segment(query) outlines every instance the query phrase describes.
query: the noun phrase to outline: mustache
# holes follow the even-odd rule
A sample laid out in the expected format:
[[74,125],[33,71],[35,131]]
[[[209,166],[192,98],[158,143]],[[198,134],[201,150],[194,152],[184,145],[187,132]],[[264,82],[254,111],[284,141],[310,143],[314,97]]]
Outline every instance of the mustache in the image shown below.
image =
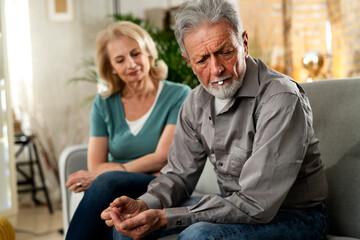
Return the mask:
[[232,76],[221,76],[223,77],[219,77],[211,81],[211,83],[215,83],[226,80],[230,78],[232,78]]

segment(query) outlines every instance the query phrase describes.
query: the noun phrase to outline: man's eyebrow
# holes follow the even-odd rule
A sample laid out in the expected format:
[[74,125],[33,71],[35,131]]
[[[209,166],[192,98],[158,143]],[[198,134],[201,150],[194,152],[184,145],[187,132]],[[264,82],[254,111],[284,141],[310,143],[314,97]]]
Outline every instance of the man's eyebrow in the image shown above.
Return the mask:
[[219,49],[215,51],[215,55],[216,54],[223,51],[227,46],[229,44],[224,44],[222,45],[221,45]]
[[222,45],[221,46],[216,52],[220,52],[227,48],[235,48],[235,45],[231,43],[225,43]]
[[208,57],[210,54],[209,53],[205,53],[203,54],[198,54],[193,57],[193,60],[197,62],[198,61]]
[[209,53],[205,53],[203,54],[199,54],[194,57],[196,58],[202,58],[206,57],[210,55]]

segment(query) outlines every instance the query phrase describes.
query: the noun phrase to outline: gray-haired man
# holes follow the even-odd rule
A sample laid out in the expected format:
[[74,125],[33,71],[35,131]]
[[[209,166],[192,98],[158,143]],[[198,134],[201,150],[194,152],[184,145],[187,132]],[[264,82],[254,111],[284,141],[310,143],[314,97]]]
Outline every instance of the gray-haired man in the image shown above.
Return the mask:
[[[263,63],[250,57],[248,51],[248,35],[243,30],[240,18],[236,10],[226,0],[201,0],[185,2],[176,16],[175,33],[185,59],[190,65],[201,84],[189,94],[180,111],[174,139],[168,158],[168,164],[162,171],[162,175],[150,183],[147,193],[135,200],[124,196],[117,199],[103,212],[102,217],[109,226],[114,226],[119,233],[116,237],[120,239],[125,235],[138,239],[162,227],[169,229],[181,227],[180,239],[325,239],[329,223],[323,202],[327,196],[327,184],[312,125],[312,112],[307,98],[301,88],[289,78],[269,68]],[[206,195],[194,205],[179,208],[181,202],[188,198],[194,189],[207,158],[213,163],[222,195]]]

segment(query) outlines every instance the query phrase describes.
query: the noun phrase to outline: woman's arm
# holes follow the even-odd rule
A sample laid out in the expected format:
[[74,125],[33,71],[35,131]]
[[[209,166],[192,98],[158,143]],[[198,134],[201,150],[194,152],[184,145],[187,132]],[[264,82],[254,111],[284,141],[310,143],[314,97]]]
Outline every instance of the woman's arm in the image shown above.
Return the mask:
[[175,128],[175,124],[167,124],[164,129],[157,145],[155,152],[144,156],[130,162],[123,164],[112,162],[108,162],[107,156],[108,154],[108,137],[90,137],[88,148],[88,171],[81,170],[69,175],[66,185],[71,191],[78,192],[84,191],[90,187],[94,179],[99,175],[105,172],[112,171],[124,171],[144,173],[151,173],[156,174],[167,164],[167,156],[174,136]]
[[107,163],[108,161],[108,137],[91,137],[90,136],[88,145],[87,162],[88,170],[91,171],[96,172],[101,165]]

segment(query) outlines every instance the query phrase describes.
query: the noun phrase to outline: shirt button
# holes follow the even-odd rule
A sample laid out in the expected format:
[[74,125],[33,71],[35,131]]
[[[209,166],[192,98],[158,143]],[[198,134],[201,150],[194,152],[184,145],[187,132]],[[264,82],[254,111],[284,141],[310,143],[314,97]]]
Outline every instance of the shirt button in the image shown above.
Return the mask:
[[210,122],[212,118],[211,117],[210,115],[209,118]]
[[218,166],[222,167],[224,165],[222,164],[224,163],[220,162],[219,161]]
[[182,224],[181,218],[180,220],[179,218],[176,222],[177,227],[178,226],[181,226]]

